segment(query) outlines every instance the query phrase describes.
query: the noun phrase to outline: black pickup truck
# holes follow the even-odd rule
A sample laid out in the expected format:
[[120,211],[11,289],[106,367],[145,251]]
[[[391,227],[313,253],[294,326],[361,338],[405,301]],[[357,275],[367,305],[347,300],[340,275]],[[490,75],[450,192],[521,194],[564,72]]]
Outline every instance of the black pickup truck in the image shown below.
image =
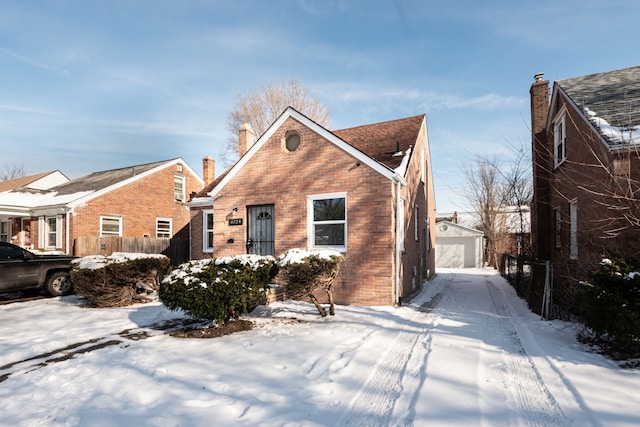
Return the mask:
[[51,296],[60,296],[70,293],[73,289],[69,274],[71,261],[77,257],[47,254],[36,254],[20,247],[6,242],[0,242],[0,293],[30,290],[43,290]]

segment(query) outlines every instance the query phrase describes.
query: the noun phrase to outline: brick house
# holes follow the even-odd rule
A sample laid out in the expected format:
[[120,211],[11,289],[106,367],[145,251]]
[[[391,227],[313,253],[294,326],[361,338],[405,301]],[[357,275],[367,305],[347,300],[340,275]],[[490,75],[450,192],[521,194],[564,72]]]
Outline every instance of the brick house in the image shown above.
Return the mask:
[[[191,242],[192,258],[250,253],[279,255],[292,248],[332,248],[346,255],[334,288],[336,303],[362,305],[395,305],[409,299],[435,271],[434,235],[435,207],[426,121],[423,115],[335,131],[331,132],[292,108],[288,108],[254,144],[254,136],[248,125],[240,129],[239,141],[242,155],[237,163],[214,181],[192,200]],[[210,162],[204,159],[205,176]]]
[[532,250],[537,259],[553,261],[554,279],[572,282],[587,279],[607,251],[614,251],[622,255],[640,256],[640,229],[635,221],[640,218],[637,193],[640,174],[640,163],[637,149],[640,139],[640,66],[556,81],[549,97],[549,82],[539,73],[530,89],[534,194],[531,212]]
[[152,237],[188,237],[189,214],[187,197],[203,188],[203,180],[181,158],[98,172],[70,181],[54,174],[35,180],[21,178],[3,183],[0,192],[0,222],[7,235],[7,239],[27,248],[74,253],[74,238],[91,236]]

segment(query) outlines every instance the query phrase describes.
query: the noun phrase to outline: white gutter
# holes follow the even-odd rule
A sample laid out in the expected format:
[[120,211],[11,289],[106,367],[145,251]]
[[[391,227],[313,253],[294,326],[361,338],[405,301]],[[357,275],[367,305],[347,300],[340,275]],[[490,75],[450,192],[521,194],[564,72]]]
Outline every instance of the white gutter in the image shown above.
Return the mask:
[[70,212],[66,212],[66,239],[66,253],[71,256],[70,247]]
[[401,231],[401,227],[404,227],[404,224],[400,224],[401,212],[401,187],[407,184],[404,178],[396,174],[394,178],[396,182],[396,228],[395,233],[396,235],[395,250],[395,302],[396,306],[401,306],[401,300],[400,293],[401,289],[401,253],[402,243],[401,238],[402,234]]

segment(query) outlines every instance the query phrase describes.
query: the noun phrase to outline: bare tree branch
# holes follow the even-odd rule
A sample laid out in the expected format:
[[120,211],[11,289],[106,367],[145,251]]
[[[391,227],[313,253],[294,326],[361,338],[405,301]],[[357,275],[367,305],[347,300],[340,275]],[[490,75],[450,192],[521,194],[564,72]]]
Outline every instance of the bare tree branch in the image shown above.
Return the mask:
[[261,136],[285,109],[290,106],[324,127],[330,126],[330,112],[317,98],[310,95],[309,90],[303,87],[298,79],[276,83],[269,82],[257,89],[252,90],[238,96],[234,109],[227,116],[227,128],[231,134],[222,156],[222,160],[227,168],[237,160],[239,154],[238,141],[238,130],[245,123],[249,123],[257,137]]

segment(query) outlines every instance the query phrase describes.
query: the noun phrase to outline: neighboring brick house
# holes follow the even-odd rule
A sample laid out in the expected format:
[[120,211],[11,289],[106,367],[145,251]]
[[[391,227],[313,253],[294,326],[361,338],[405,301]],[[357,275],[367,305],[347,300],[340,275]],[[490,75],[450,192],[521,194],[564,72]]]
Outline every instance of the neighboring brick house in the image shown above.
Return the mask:
[[363,305],[395,305],[407,300],[421,288],[423,281],[435,275],[434,239],[435,207],[426,121],[424,115],[350,128],[331,132],[292,108],[288,108],[255,143],[251,129],[244,125],[239,134],[241,157],[237,163],[205,188],[192,202],[192,258],[250,253],[279,255],[292,248],[332,248],[346,255],[334,288],[336,303]]
[[539,73],[530,89],[534,194],[531,215],[533,253],[541,261],[549,260],[553,262],[554,279],[568,279],[572,282],[588,279],[588,274],[596,268],[603,255],[611,250],[623,255],[640,256],[640,212],[638,208],[638,184],[640,177],[640,163],[637,149],[640,139],[640,66],[619,70],[556,81],[549,99],[549,82]]
[[[188,239],[188,227],[190,216],[187,203],[189,195],[196,193],[203,188],[203,180],[181,158],[98,172],[70,181],[66,178],[55,185],[35,185],[42,180],[8,188],[0,192],[0,220],[8,225],[8,232],[12,240],[24,246],[35,249],[73,253],[74,239],[79,237],[98,236],[145,237],[169,237],[180,236]],[[28,241],[20,236],[28,235]]]

